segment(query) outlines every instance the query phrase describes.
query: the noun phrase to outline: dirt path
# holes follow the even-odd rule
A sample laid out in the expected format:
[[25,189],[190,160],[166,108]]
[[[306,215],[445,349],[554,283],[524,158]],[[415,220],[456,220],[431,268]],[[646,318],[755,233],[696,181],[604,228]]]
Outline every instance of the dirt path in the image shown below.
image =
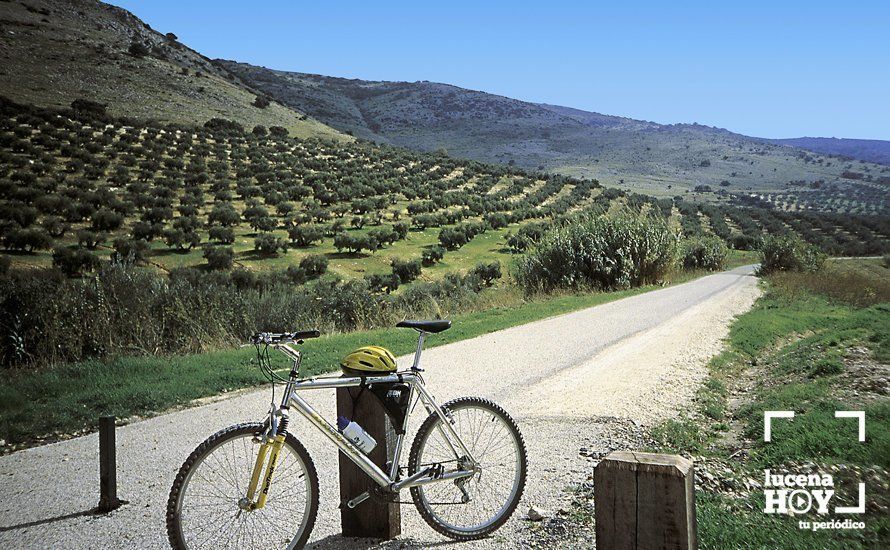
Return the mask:
[[[517,514],[495,536],[474,547],[513,547],[522,541],[528,523],[520,517],[530,504],[555,510],[567,500],[565,490],[580,481],[585,451],[614,449],[626,435],[628,426],[649,424],[672,415],[692,398],[708,359],[719,350],[731,319],[749,308],[759,293],[750,266],[687,283],[429,350],[422,356],[428,385],[442,401],[462,395],[479,395],[499,401],[517,420],[528,444],[530,470],[525,496]],[[268,390],[260,390],[118,428],[119,494],[131,503],[105,517],[77,515],[95,505],[97,498],[97,438],[96,434],[0,457],[0,488],[5,498],[0,507],[0,542],[16,548],[165,548],[164,503],[175,472],[189,452],[208,435],[226,425],[260,418],[268,406]],[[291,425],[310,451],[321,479],[321,506],[311,547],[366,548],[374,544],[340,538],[335,450],[301,419]],[[423,523],[413,508],[403,504],[403,537],[384,546],[402,547],[445,542]],[[311,394],[310,402],[326,417],[334,419],[333,393],[323,391]],[[399,364],[406,367],[411,359],[402,357]]]

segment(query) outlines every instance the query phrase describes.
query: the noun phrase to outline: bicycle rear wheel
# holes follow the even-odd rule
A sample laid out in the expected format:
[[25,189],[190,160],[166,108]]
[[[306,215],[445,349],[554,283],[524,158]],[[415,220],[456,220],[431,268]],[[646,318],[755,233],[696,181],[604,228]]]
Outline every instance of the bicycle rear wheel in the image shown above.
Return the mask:
[[170,544],[175,549],[216,548],[302,548],[308,539],[317,515],[319,487],[315,468],[306,450],[293,435],[287,434],[274,473],[267,501],[263,508],[249,511],[239,507],[239,501],[245,497],[258,453],[263,424],[249,423],[229,427],[209,437],[191,454],[180,469],[172,487],[167,506],[167,528]]
[[[515,421],[497,404],[482,398],[466,397],[451,401],[442,406],[453,427],[476,461],[482,471],[462,482],[436,482],[411,488],[412,499],[424,520],[436,531],[456,540],[475,540],[489,535],[505,523],[518,505],[525,485],[527,462],[525,445]],[[424,421],[413,442],[408,464],[409,476],[425,468],[439,463],[447,470],[454,470],[464,458],[457,455],[447,437],[441,418],[434,413]]]

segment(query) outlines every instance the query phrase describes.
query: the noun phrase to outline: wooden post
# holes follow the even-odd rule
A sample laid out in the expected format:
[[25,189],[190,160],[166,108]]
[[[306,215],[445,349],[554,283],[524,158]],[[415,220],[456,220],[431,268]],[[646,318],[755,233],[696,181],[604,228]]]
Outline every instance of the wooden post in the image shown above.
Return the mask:
[[[389,540],[401,534],[400,517],[400,507],[398,503],[384,503],[372,498],[358,504],[353,510],[347,507],[346,502],[375,487],[375,483],[345,455],[339,452],[339,464],[341,524],[343,536],[382,539]],[[370,454],[370,458],[388,474],[387,464],[394,458],[396,434],[391,422],[378,398],[367,389],[363,391],[356,387],[337,389],[337,414],[356,422],[377,441],[377,445]]]
[[102,416],[99,420],[99,452],[100,474],[100,500],[94,512],[99,513],[107,513],[119,507],[127,502],[118,498],[117,493],[116,460],[115,416]]
[[694,473],[692,460],[678,456],[636,452],[617,451],[609,454],[597,465],[594,475],[594,490],[596,525],[596,545],[598,549],[674,549],[697,550],[697,531],[695,511]]

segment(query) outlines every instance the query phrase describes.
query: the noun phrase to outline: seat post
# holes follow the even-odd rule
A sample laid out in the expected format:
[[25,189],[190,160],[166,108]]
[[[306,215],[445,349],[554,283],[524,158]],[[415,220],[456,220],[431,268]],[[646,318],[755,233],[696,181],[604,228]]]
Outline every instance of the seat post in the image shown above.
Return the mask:
[[424,339],[426,334],[423,330],[418,330],[419,335],[416,350],[412,367],[412,370],[419,370],[420,359],[423,347]]

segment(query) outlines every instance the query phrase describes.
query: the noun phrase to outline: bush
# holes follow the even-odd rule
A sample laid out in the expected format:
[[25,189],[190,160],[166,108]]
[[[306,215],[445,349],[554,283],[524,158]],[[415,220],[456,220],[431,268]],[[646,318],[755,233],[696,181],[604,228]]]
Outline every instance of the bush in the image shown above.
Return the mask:
[[274,137],[283,138],[288,136],[288,131],[286,128],[279,126],[269,126],[269,133]]
[[129,263],[144,262],[148,254],[149,248],[147,242],[143,240],[120,238],[115,240],[113,244],[114,250],[111,256],[112,261],[118,263]]
[[52,247],[54,240],[45,230],[36,228],[30,228],[26,229],[14,229],[8,232],[3,239],[7,248],[11,250],[21,250],[31,252],[35,250],[48,249]]
[[602,217],[581,216],[547,234],[536,248],[518,263],[517,280],[526,292],[548,291],[560,288],[609,290],[633,287],[657,282],[663,278],[672,266],[678,251],[678,236],[662,218],[623,215],[616,217]]
[[324,236],[324,231],[322,228],[315,226],[295,226],[288,229],[288,235],[293,246],[298,248],[307,247],[321,240]]
[[241,216],[230,203],[223,203],[215,206],[212,211],[208,214],[208,221],[213,224],[217,224],[223,226],[234,226],[241,222]]
[[279,250],[283,252],[287,252],[287,245],[284,240],[269,233],[264,233],[255,238],[254,245],[255,250],[261,254],[270,256],[272,255],[276,255]]
[[229,227],[214,226],[209,229],[208,233],[209,239],[224,244],[231,244],[235,242],[235,235],[233,229]]
[[234,261],[234,252],[232,247],[220,246],[206,246],[203,251],[203,257],[207,262],[209,269],[216,270],[227,270],[232,268]]
[[814,272],[820,270],[826,257],[820,250],[795,236],[769,236],[765,238],[760,249],[760,267],[757,273],[766,275],[771,273],[784,271],[805,272]]
[[326,272],[328,267],[328,261],[326,257],[319,255],[310,255],[303,258],[300,262],[299,266],[305,273],[309,279],[318,278]]
[[725,265],[728,252],[727,247],[723,240],[715,236],[703,236],[684,241],[681,249],[682,263],[683,268],[689,270],[701,269],[711,271],[722,270]]
[[99,258],[89,251],[79,247],[62,247],[54,249],[52,260],[53,266],[57,268],[70,277],[78,276],[84,273],[94,271],[100,266],[100,262]]
[[367,276],[364,279],[370,291],[376,293],[384,292],[389,295],[392,291],[397,290],[401,283],[400,279],[395,273],[386,275],[382,274],[375,274]]
[[263,109],[267,107],[271,104],[269,99],[265,96],[257,95],[254,100],[253,105],[261,109]]
[[150,52],[149,48],[145,44],[141,42],[134,41],[130,45],[128,49],[128,53],[134,57],[141,58],[149,54]]
[[6,275],[9,271],[11,264],[11,260],[8,256],[2,255],[4,256],[0,256],[0,276]]
[[739,234],[731,237],[730,242],[731,246],[736,250],[755,250],[759,248],[760,244],[760,239],[751,235]]
[[499,261],[497,261],[490,263],[479,263],[471,270],[470,274],[478,279],[483,286],[492,286],[495,280],[500,279],[502,275],[501,265]]
[[101,209],[92,216],[92,228],[97,231],[113,231],[121,227],[124,220],[123,215],[108,209]]
[[407,261],[396,258],[391,261],[392,273],[397,276],[402,284],[406,284],[415,280],[421,275],[421,260],[413,260]]
[[424,250],[422,254],[422,264],[427,267],[431,266],[441,261],[444,257],[445,250],[440,246],[436,246]]

